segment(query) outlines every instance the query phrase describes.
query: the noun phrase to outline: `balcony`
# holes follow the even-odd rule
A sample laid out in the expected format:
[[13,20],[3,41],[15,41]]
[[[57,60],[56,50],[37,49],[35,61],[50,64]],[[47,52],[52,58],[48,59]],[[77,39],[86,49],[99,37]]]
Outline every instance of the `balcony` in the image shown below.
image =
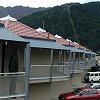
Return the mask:
[[90,60],[87,60],[85,63],[85,69],[91,69],[92,63]]
[[23,99],[25,96],[25,72],[19,72],[15,73],[0,73],[0,99],[4,99],[4,100],[8,98],[16,98],[16,100],[25,100]]
[[71,73],[83,73],[84,69],[84,62],[82,61],[78,62],[71,62]]
[[68,81],[70,74],[70,65],[53,65],[52,72],[52,79],[53,81],[66,80],[67,79]]
[[85,63],[85,69],[92,69],[90,68],[96,66],[96,62],[95,59],[90,59],[92,60],[87,60]]
[[92,59],[91,64],[92,62],[92,66],[96,66],[96,60],[94,59]]
[[30,72],[30,81],[28,82],[32,83],[45,82],[55,81],[64,80],[66,80],[67,78],[67,81],[70,75],[70,70],[69,65],[53,65],[51,68],[51,65],[31,65]]

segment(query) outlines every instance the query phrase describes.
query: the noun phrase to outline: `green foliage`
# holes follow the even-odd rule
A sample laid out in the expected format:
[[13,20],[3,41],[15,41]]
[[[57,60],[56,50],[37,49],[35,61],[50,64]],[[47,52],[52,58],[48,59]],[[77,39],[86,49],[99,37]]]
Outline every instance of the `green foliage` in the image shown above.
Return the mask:
[[[84,4],[75,3],[65,4],[60,6],[56,6],[52,8],[50,8],[46,10],[31,14],[31,15],[24,17],[23,18],[18,21],[20,21],[25,24],[33,28],[37,28],[39,27],[43,28],[43,20],[44,22],[44,29],[49,32],[55,35],[56,34],[60,35],[61,36],[66,39],[67,38],[72,40],[73,41],[79,40],[80,44],[87,47],[88,48],[94,50],[92,51],[100,52],[100,2],[92,2]],[[69,12],[69,8],[67,7],[70,7],[70,14]],[[78,36],[76,38],[75,34],[76,35]],[[73,28],[75,29],[73,32]],[[76,29],[76,33],[75,32]]]

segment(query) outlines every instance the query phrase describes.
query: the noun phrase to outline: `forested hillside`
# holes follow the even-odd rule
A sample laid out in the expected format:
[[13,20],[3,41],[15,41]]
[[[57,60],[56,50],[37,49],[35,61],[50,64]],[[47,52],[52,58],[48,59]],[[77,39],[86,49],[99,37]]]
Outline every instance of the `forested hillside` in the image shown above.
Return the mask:
[[4,17],[8,15],[12,16],[13,17],[18,19],[25,16],[29,15],[35,12],[41,11],[47,9],[45,8],[38,8],[26,7],[22,6],[8,7],[4,7],[0,6],[0,17]]
[[97,52],[100,52],[100,2],[92,2],[83,4],[76,3],[66,4],[59,6],[54,7],[46,10],[31,14],[31,15],[24,17],[23,18],[18,21],[20,21],[25,24],[31,26],[29,27],[37,28],[39,27],[43,28],[43,21],[44,23],[44,29],[55,35],[56,34],[60,35],[61,36],[66,39],[68,39],[67,38],[77,42],[84,46],[85,46],[90,49]]

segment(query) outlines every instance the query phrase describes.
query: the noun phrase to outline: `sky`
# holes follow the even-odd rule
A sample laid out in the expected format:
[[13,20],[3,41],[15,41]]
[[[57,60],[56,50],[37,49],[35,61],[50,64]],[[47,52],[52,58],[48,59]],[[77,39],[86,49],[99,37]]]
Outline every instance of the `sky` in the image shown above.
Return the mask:
[[[6,7],[11,6],[9,7],[17,6],[21,6],[19,5],[25,6],[34,7],[38,8],[36,7],[53,7],[59,5],[61,5],[67,3],[74,2],[78,2],[83,4],[84,3],[91,2],[92,0],[4,0],[0,0],[0,6]],[[98,0],[94,0],[92,1],[100,1]]]

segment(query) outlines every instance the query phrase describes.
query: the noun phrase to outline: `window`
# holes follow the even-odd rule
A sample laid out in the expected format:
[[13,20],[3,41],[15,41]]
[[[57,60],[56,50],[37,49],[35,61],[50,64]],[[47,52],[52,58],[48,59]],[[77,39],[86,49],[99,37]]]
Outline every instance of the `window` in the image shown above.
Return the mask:
[[89,90],[89,94],[97,94],[99,93],[95,90]]
[[98,76],[98,74],[95,74],[95,76]]
[[97,86],[94,86],[95,89],[100,89],[100,85],[95,85]]
[[90,76],[94,76],[92,73]]
[[80,93],[82,95],[88,95],[89,94],[88,90],[85,90]]
[[78,88],[76,89],[70,93],[74,94],[78,94],[82,91]]
[[94,84],[90,83],[89,84],[88,83],[86,87],[90,87]]

